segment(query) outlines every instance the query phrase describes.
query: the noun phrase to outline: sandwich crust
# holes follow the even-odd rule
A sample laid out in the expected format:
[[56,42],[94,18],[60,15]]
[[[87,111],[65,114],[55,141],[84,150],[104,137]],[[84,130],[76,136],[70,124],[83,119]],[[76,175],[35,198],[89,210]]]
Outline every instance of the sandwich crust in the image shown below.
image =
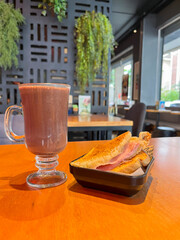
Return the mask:
[[101,145],[98,145],[90,150],[88,153],[81,158],[71,163],[72,166],[88,168],[96,168],[97,166],[104,165],[111,159],[123,152],[124,148],[128,142],[129,142],[131,137],[131,133],[128,131],[109,141]]
[[151,160],[149,156],[146,152],[142,151],[141,151],[138,157],[139,157],[142,167],[143,165],[144,167],[148,165],[150,161]]
[[139,142],[142,149],[145,149],[149,144],[151,138],[151,134],[148,132],[140,132],[139,137],[134,137],[136,136],[131,137],[130,142]]
[[150,156],[149,158],[148,154],[143,151],[142,151],[139,153],[134,157],[127,161],[126,161],[119,166],[111,170],[114,172],[125,173],[130,174],[132,173],[142,166],[146,166],[148,165],[150,161]]
[[151,137],[151,134],[148,132],[140,132],[139,137],[139,139],[143,148],[143,149],[147,147],[149,145]]
[[134,157],[129,161],[127,161],[123,163],[119,166],[111,170],[111,171],[116,172],[129,174],[135,171],[139,168],[141,167],[140,159],[137,156],[137,155]]

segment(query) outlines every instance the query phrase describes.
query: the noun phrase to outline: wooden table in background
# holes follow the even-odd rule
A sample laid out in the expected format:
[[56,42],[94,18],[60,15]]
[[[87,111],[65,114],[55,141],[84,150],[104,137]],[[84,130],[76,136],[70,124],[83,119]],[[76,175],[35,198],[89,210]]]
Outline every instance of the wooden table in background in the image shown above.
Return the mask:
[[[162,113],[170,113],[173,111],[169,110],[163,109],[165,110],[161,109],[163,110],[159,109],[146,109],[147,114],[148,113],[152,113],[156,114],[156,127],[160,126],[159,125],[160,115]],[[127,111],[131,108],[128,107],[123,108]]]
[[171,110],[168,110],[164,109],[166,110],[160,109],[156,109],[158,110],[152,109],[146,109],[146,112],[149,113],[155,113],[156,115],[156,127],[160,126],[159,125],[160,115],[162,113],[171,113]]
[[171,114],[176,115],[180,115],[180,111],[171,111]]
[[[121,130],[132,131],[133,121],[128,120],[117,117],[112,116],[108,115],[98,115],[93,114],[89,115],[84,115],[72,116],[68,116],[68,130],[69,132],[78,131],[91,131],[95,132],[100,131],[106,131],[107,133],[107,138],[105,139],[111,139],[112,133],[112,131],[119,131]],[[97,135],[96,137],[95,136],[93,140],[97,140]]]
[[4,145],[0,146],[0,161],[1,166],[0,171],[0,239],[15,240],[85,240],[112,240],[116,239],[143,240],[180,240],[180,158],[180,138],[177,137],[173,138],[166,138],[152,139],[152,143],[155,147],[154,154],[155,158],[155,162],[147,182],[139,193],[132,197],[127,197],[91,189],[84,188],[77,183],[69,171],[69,162],[85,153],[98,143],[97,141],[81,142],[73,142],[69,143],[63,152],[59,154],[59,165],[57,169],[65,171],[68,176],[67,182],[60,186],[42,190],[34,190],[28,187],[26,183],[26,178],[29,173],[35,170],[35,165],[34,156],[26,149],[24,145]]

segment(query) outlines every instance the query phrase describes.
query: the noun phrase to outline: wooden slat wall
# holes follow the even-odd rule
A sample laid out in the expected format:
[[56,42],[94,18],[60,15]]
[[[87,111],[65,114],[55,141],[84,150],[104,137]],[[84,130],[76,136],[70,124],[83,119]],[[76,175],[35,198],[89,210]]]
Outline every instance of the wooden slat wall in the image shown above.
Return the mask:
[[[56,83],[66,83],[71,85],[71,93],[73,96],[73,102],[78,103],[79,88],[77,82],[75,74],[76,49],[74,42],[74,30],[75,20],[86,11],[91,11],[93,10],[102,12],[110,19],[111,7],[111,0],[68,0],[67,17],[60,24],[57,19],[57,18],[48,12],[48,16],[45,17],[41,15],[41,9],[38,9],[38,5],[41,1],[33,0],[15,0],[5,2],[13,3],[16,8],[20,8],[26,22],[20,29],[21,36],[19,46],[19,66],[17,69],[13,68],[10,70],[5,71],[0,68],[0,113],[4,113],[7,107],[14,104],[20,105],[20,98],[17,83],[37,83],[49,82]],[[98,75],[98,79],[87,87],[86,94],[91,95],[92,97],[92,113],[108,113],[108,79],[102,79]]]

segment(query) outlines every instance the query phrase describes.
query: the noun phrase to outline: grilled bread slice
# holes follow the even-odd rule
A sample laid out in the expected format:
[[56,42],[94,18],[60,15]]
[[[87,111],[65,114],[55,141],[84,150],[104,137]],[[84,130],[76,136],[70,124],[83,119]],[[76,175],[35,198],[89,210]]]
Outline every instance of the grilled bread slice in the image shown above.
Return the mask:
[[109,160],[110,160],[115,157],[119,154],[122,153],[125,147],[129,142],[131,138],[131,133],[128,131],[109,141],[101,145],[98,145],[90,150],[88,153],[81,158],[71,163],[72,166],[88,168],[95,168],[98,166],[107,164]]

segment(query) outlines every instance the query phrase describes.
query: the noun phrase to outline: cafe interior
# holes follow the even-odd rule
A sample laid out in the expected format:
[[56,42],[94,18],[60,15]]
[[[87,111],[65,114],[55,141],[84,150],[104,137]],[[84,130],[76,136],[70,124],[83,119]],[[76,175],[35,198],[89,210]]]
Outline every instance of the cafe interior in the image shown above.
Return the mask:
[[0,172],[0,239],[88,239],[106,240],[121,239],[164,239],[180,239],[180,203],[179,199],[180,167],[179,161],[180,151],[180,0],[174,0],[19,0],[0,0]]
[[[0,75],[0,101],[1,129],[3,124],[5,110],[12,105],[21,105],[21,100],[17,84],[28,83],[64,83],[71,85],[68,114],[70,119],[68,135],[69,141],[80,141],[112,138],[118,134],[116,127],[112,130],[111,136],[107,137],[106,129],[92,131],[92,126],[87,125],[84,130],[79,122],[93,121],[96,126],[94,115],[109,115],[133,121],[136,126],[132,126],[135,136],[142,130],[149,131],[153,137],[180,136],[180,79],[179,60],[180,38],[179,1],[166,0],[162,1],[156,0],[150,2],[145,0],[127,1],[111,0],[113,1],[94,1],[94,3],[84,3],[80,1],[69,3],[64,21],[58,27],[58,20],[48,12],[44,17],[38,1],[29,1],[27,7],[20,1],[12,1],[21,12],[24,18],[19,27],[19,42],[14,51],[19,51],[18,55],[13,55],[13,44],[12,51],[12,60],[6,51],[2,52]],[[74,22],[87,11],[93,11],[100,12],[109,18],[112,27],[113,49],[108,55],[108,68],[105,74],[100,70],[94,78],[82,77],[81,70],[82,66],[78,64],[82,56],[77,54],[77,38],[78,26]],[[131,114],[126,112],[136,103],[142,103],[146,106],[141,112],[142,117],[137,118],[136,111]],[[2,128],[0,142],[9,143]],[[23,120],[18,120],[18,130],[23,132]],[[122,127],[121,132],[130,129]],[[74,116],[82,116],[79,120]],[[74,128],[74,121],[78,122]],[[70,126],[73,121],[73,128]]]

